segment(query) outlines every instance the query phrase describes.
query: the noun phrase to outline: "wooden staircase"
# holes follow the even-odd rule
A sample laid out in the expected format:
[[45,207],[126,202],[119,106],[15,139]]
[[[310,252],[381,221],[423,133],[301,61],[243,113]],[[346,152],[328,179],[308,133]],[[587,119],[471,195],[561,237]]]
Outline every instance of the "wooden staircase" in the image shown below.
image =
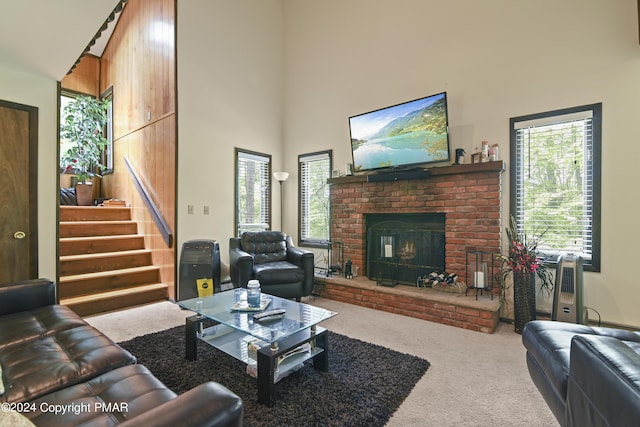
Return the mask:
[[60,304],[68,306],[81,316],[85,316],[139,305],[167,299],[168,293],[167,285],[160,283],[159,267],[153,266],[151,252],[145,249],[143,236],[137,234],[137,224],[131,220],[131,211],[129,207],[60,206],[60,273],[59,288]]

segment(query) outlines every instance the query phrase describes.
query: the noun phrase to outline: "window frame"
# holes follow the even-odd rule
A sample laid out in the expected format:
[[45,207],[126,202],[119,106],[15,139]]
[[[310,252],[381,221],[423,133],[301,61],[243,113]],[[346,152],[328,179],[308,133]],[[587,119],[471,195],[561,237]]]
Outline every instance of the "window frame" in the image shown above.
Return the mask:
[[233,235],[240,238],[242,233],[240,229],[239,218],[240,220],[239,209],[240,209],[239,202],[239,159],[245,155],[248,157],[260,157],[265,159],[267,164],[266,179],[267,183],[266,194],[267,200],[262,203],[267,206],[266,211],[268,218],[264,223],[268,226],[264,230],[272,230],[272,158],[271,154],[267,154],[235,147],[234,178],[234,230]]
[[[113,173],[113,96],[112,98],[113,85],[98,98],[94,94],[63,88],[61,88],[58,96],[59,100],[58,117],[58,167],[60,170],[60,161],[61,157],[65,151],[61,148],[65,141],[60,135],[60,131],[65,117],[63,112],[64,108],[62,100],[64,98],[75,99],[82,96],[103,100],[110,99],[110,109],[107,125],[103,131],[105,136],[108,140],[109,146],[103,150],[102,156],[105,169],[96,168],[95,170],[99,171],[99,175],[101,176]],[[110,170],[106,162],[109,158],[107,152],[110,148],[111,152],[111,166]],[[76,170],[74,169],[68,172],[75,174]],[[65,174],[65,171],[60,172]]]
[[69,173],[72,174],[76,172],[73,169],[68,171],[62,169],[60,163],[63,153],[66,153],[67,150],[63,149],[63,145],[68,142],[63,139],[61,135],[61,130],[65,116],[63,111],[65,107],[66,102],[63,102],[63,98],[67,98],[74,99],[78,97],[83,95],[92,96],[90,95],[75,91],[67,89],[61,89],[59,94],[58,123],[58,169],[61,174]]
[[113,104],[113,86],[110,86],[99,98],[103,100],[109,100],[110,104],[107,123],[105,127],[105,136],[108,142],[108,144],[103,153],[103,164],[105,165],[105,169],[101,173],[101,175],[105,175],[114,173],[114,151],[113,118],[114,107]]
[[333,154],[331,149],[309,153],[305,153],[298,156],[298,198],[299,202],[298,211],[298,245],[303,246],[317,248],[328,249],[330,245],[331,217],[330,210],[330,198],[331,188],[326,180],[325,182],[329,195],[327,202],[327,218],[328,234],[326,239],[320,239],[306,238],[303,234],[304,225],[303,221],[305,213],[303,199],[304,195],[303,168],[304,159],[310,159],[317,158],[317,160],[325,160],[319,158],[324,156],[328,157],[329,165],[326,179],[331,178],[333,159]]
[[[515,218],[517,211],[518,196],[517,179],[518,175],[517,142],[517,135],[516,124],[529,121],[546,119],[580,113],[588,111],[592,111],[592,164],[591,168],[593,192],[592,196],[591,251],[591,260],[584,260],[584,271],[601,272],[601,193],[602,187],[601,183],[602,177],[601,171],[602,149],[602,103],[590,104],[516,117],[510,119],[510,215]],[[547,262],[551,267],[555,267],[558,253],[541,255],[548,257]],[[561,123],[562,119],[556,122]]]

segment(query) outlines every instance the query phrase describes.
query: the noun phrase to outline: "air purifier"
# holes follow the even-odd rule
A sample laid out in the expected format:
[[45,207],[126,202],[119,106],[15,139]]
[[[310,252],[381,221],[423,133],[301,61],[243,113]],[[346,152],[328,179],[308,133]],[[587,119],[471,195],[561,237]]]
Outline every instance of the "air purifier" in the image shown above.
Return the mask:
[[571,254],[567,254],[559,257],[557,262],[552,313],[552,320],[581,324],[588,324],[587,313],[583,304],[583,259],[579,255]]
[[207,294],[211,294],[212,289],[207,289],[208,292],[203,292],[202,286],[207,287],[213,285],[213,292],[221,292],[221,270],[219,245],[217,241],[207,240],[193,240],[183,243],[180,258],[179,273],[178,300],[182,300],[194,298]]

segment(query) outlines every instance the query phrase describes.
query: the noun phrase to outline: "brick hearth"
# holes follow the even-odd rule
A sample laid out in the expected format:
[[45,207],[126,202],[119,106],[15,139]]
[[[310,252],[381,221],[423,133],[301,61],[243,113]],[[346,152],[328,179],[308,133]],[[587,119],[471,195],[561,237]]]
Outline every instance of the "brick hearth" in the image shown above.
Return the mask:
[[328,277],[316,276],[314,291],[321,297],[379,310],[421,319],[485,333],[493,333],[498,325],[500,303],[497,297],[491,299],[487,293],[475,300],[475,291],[470,290],[468,295],[443,292],[428,288],[420,288],[403,285],[399,285],[393,288],[377,286],[375,282],[363,277],[348,279],[338,276]]
[[[456,272],[462,281],[466,281],[465,276],[466,252],[476,250],[499,253],[501,248],[501,177],[504,170],[504,161],[477,164],[457,165],[430,169],[429,178],[407,179],[400,178],[391,181],[371,182],[365,174],[330,179],[331,189],[331,242],[342,244],[343,260],[351,259],[353,265],[359,267],[360,276],[366,276],[366,242],[365,215],[376,213],[445,213],[445,256],[446,272]],[[399,295],[396,288],[383,289],[374,285],[374,295],[369,291],[328,282],[331,292],[326,292],[327,297],[337,299],[361,298],[365,295],[371,298],[378,298],[384,293],[383,300],[374,304],[376,308],[391,311],[397,302],[390,296]],[[427,314],[415,313],[415,317],[419,317],[476,330],[482,327],[461,320],[453,322],[449,319],[457,316],[465,309],[463,305],[460,312],[451,310],[456,316],[439,313],[442,317],[439,321],[437,311]],[[417,304],[422,304],[418,295],[402,295],[403,301],[400,305],[409,306],[412,300]],[[494,286],[494,293],[498,293],[498,286]],[[350,298],[345,296],[339,293],[351,294]],[[493,275],[498,273],[496,264]]]

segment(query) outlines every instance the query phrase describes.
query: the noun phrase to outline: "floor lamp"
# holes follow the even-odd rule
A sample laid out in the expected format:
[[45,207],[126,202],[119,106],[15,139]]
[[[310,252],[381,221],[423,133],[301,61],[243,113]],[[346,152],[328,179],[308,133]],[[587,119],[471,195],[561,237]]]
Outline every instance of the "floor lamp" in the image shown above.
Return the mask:
[[280,215],[281,225],[280,227],[282,232],[283,226],[283,220],[284,198],[284,183],[288,178],[290,173],[286,172],[274,172],[273,177],[278,181],[280,185],[281,197],[280,203],[281,207]]

